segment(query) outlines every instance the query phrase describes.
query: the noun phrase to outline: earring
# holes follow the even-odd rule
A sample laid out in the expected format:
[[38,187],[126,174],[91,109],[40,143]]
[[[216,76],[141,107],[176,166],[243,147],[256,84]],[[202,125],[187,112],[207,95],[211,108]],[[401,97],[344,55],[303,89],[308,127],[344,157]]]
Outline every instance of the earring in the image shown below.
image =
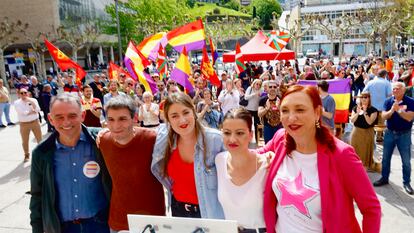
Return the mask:
[[320,129],[321,128],[320,124],[318,120],[316,120],[315,123],[316,128]]

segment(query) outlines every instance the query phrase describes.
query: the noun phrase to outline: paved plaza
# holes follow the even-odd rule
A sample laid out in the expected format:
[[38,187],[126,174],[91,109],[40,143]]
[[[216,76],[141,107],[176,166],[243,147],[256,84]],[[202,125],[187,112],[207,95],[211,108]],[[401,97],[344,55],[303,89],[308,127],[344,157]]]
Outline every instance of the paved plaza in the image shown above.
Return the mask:
[[[30,168],[30,162],[23,164],[23,153],[19,131],[19,125],[0,129],[0,233],[26,233],[31,232],[29,204],[31,195],[25,194],[30,188],[30,182],[29,178]],[[388,233],[414,233],[414,196],[407,195],[402,187],[402,173],[401,160],[397,150],[395,151],[392,163],[392,172],[390,178],[390,185],[382,187],[375,188],[381,202],[382,210],[382,217],[381,232]],[[381,174],[373,173],[368,173],[372,181],[379,178]],[[36,145],[33,134],[31,135],[30,144],[32,150]],[[17,121],[16,115],[13,106],[11,112],[12,120]],[[43,121],[42,126],[42,131],[46,137],[47,126]],[[378,145],[376,151],[377,155],[381,155],[382,146]],[[357,209],[359,220],[361,218]],[[14,99],[17,97],[13,95]]]

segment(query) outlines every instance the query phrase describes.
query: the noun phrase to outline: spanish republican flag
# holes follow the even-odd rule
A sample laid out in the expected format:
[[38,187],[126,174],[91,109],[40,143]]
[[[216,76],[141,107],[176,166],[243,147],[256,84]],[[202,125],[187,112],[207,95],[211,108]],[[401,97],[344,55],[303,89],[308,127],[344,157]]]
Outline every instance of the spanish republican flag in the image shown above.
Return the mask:
[[181,54],[176,64],[174,69],[171,73],[170,78],[178,83],[184,87],[189,92],[193,91],[193,86],[189,80],[189,78],[191,74],[191,67],[186,49],[186,47],[184,46]]
[[159,45],[158,56],[156,66],[158,72],[160,76],[160,79],[166,78],[168,73],[168,63],[167,63],[165,50],[162,46],[161,44]]
[[160,32],[158,33],[150,36],[144,39],[137,47],[138,50],[147,58],[155,62],[157,58],[159,45],[160,45],[165,48],[165,47],[168,43],[167,37],[166,36],[167,32]]
[[218,54],[212,41],[211,36],[209,39],[209,44],[211,52],[213,62],[213,66],[215,64],[218,57]]
[[236,69],[237,74],[239,74],[245,70],[246,68],[245,64],[244,66],[244,60],[241,51],[239,42],[237,42],[236,45],[236,53],[235,57]]
[[176,28],[167,33],[168,43],[178,52],[182,53],[183,47],[185,46],[187,51],[197,50],[201,50],[205,45],[205,33],[203,24],[201,19],[188,24],[181,27]]
[[211,84],[216,86],[219,87],[221,83],[220,82],[214,69],[213,68],[208,56],[206,47],[204,47],[203,50],[203,55],[201,65],[201,72],[206,80],[209,80]]
[[[349,123],[349,108],[351,97],[351,90],[350,79],[335,79],[333,80],[328,80],[329,86],[328,93],[334,98],[336,106],[335,114],[334,119],[335,123]],[[318,81],[314,80],[299,80],[298,83],[300,85],[312,85],[316,86]]]
[[47,47],[51,56],[52,56],[54,60],[62,71],[65,71],[70,68],[75,69],[76,73],[76,79],[75,83],[79,86],[81,85],[81,80],[85,77],[86,73],[79,64],[78,64],[72,60],[61,51],[45,38],[44,40],[45,44]]
[[122,68],[118,66],[111,61],[109,64],[109,68],[108,72],[109,74],[109,79],[112,80],[112,79],[119,80],[120,74],[125,74],[127,78],[132,78],[128,72],[127,72]]
[[155,81],[151,78],[149,74],[144,71],[145,68],[150,65],[149,61],[145,58],[143,54],[138,50],[136,48],[132,41],[130,41],[128,45],[128,47],[125,54],[124,62],[127,69],[133,79],[137,80],[142,84],[144,85],[146,91],[148,91],[154,94],[157,92],[157,89]]

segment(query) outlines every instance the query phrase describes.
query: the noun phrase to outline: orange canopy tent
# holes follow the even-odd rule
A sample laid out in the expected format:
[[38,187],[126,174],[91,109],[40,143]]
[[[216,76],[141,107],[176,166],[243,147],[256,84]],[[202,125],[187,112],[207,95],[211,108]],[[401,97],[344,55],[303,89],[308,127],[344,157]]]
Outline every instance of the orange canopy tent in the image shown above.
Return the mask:
[[[295,53],[290,50],[284,49],[280,52],[267,45],[263,42],[269,39],[264,35],[262,31],[258,31],[254,37],[249,41],[241,47],[241,52],[243,56],[243,61],[250,61],[273,60],[288,60],[295,59]],[[223,62],[235,62],[235,51],[223,54]]]

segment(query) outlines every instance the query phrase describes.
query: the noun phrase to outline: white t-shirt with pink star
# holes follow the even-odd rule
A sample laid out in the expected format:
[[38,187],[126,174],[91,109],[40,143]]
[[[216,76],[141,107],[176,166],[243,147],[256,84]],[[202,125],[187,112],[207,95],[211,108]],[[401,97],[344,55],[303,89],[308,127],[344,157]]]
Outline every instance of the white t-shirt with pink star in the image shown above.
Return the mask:
[[317,166],[317,154],[304,154],[294,151],[290,155],[285,157],[272,183],[272,188],[276,196],[278,203],[276,210],[278,217],[275,229],[279,233],[305,233],[322,232],[321,205],[319,180]]

